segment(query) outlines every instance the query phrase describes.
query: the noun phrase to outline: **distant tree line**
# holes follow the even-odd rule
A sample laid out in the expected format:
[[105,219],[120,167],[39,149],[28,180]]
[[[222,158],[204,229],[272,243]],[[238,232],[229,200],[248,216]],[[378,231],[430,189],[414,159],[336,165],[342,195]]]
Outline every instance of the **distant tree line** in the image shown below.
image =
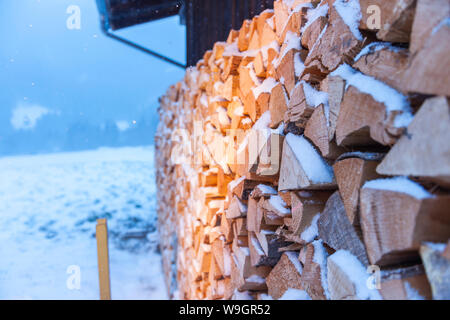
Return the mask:
[[135,120],[135,123],[130,122],[130,128],[124,131],[120,131],[115,121],[106,121],[100,124],[94,124],[88,121],[78,120],[73,122],[67,126],[58,124],[58,117],[54,116],[47,116],[40,120],[34,129],[28,130],[15,130],[6,135],[0,135],[0,155],[31,154],[71,151],[87,150],[102,147],[113,147],[128,146],[149,145],[153,144],[155,130],[158,121],[156,117],[144,117]]

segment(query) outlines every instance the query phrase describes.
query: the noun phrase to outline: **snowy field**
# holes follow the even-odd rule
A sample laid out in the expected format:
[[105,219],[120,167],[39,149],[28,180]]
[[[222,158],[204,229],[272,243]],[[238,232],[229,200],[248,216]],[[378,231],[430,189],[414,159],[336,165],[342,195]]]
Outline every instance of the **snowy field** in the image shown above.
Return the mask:
[[[94,151],[0,158],[0,299],[98,299],[98,280],[95,232],[96,218],[108,218],[112,299],[167,299],[166,291],[161,271],[161,262],[157,246],[153,149],[149,147],[135,148],[101,149]],[[76,279],[80,279],[78,288]]]

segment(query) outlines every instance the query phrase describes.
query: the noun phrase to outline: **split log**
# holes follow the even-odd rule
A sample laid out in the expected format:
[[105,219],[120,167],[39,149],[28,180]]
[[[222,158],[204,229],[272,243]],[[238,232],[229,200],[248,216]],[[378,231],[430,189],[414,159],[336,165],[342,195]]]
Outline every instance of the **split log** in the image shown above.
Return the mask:
[[358,228],[358,226],[354,227],[351,223],[346,213],[345,208],[340,195],[337,190],[328,200],[324,210],[319,217],[318,224],[319,237],[329,246],[335,250],[346,250],[357,257],[360,262],[365,265],[368,265],[368,260],[365,248],[360,237],[361,232]]
[[235,260],[235,258],[233,258],[232,266],[231,281],[236,289],[240,292],[249,290],[264,291],[268,289],[263,278],[256,276],[249,280],[242,277],[240,273],[240,269]]
[[214,99],[216,100],[209,99],[208,106],[209,106],[208,111],[209,115],[211,115],[215,114],[217,109],[221,107],[226,108],[228,107],[229,102],[226,100],[222,98],[218,99]]
[[239,32],[238,40],[237,44],[238,44],[239,51],[245,51],[248,49],[250,41],[251,31],[251,24],[252,24],[251,20],[244,20]]
[[381,47],[384,45],[377,43],[373,45],[369,45],[369,50],[368,54],[362,56],[354,63],[353,67],[365,74],[373,77],[402,92],[406,92],[405,83],[403,79],[403,74],[407,68],[410,61],[410,56],[407,49],[397,47],[393,47],[388,44],[382,49],[377,48],[377,46]]
[[391,182],[417,190],[416,193],[403,193],[411,191],[395,191],[375,189],[366,184],[361,191],[361,224],[365,243],[370,262],[382,266],[393,265],[397,263],[417,260],[420,244],[424,241],[440,242],[445,241],[450,237],[450,216],[447,209],[450,204],[450,196],[431,196],[405,180],[398,180]]
[[313,300],[325,300],[327,299],[325,291],[322,284],[322,279],[327,271],[322,269],[327,265],[316,262],[321,260],[317,258],[323,253],[316,251],[321,249],[317,246],[321,246],[320,242],[318,242],[314,245],[309,243],[306,247],[306,250],[304,260],[305,261],[301,279],[302,286],[303,288]]
[[303,267],[304,266],[306,262],[306,258],[307,246],[303,245],[302,246],[299,253],[298,259],[301,263]]
[[238,218],[234,220],[234,234],[236,238],[237,236],[239,240],[243,242],[245,246],[248,246],[247,237],[247,222],[246,224],[247,219],[245,218]]
[[207,170],[200,173],[199,176],[199,180],[202,187],[209,187],[216,186],[217,184],[217,179],[218,169],[216,168],[208,170]]
[[267,277],[266,279],[268,290],[268,294],[275,299],[279,299],[290,288],[298,289],[303,290],[301,282],[302,266],[298,260],[295,252],[284,252],[279,261]]
[[258,181],[250,180],[246,179],[246,177],[242,177],[238,179],[233,181],[228,185],[229,199],[231,199],[233,194],[237,196],[239,199],[244,200],[248,200],[249,195],[251,192],[259,183]]
[[200,270],[198,270],[202,273],[207,273],[210,269],[211,260],[212,256],[211,251],[211,246],[206,244],[202,243],[199,248],[197,255],[197,262],[198,260],[200,266]]
[[353,33],[333,5],[330,5],[330,19],[329,24],[324,33],[316,42],[305,61],[305,65],[309,65],[313,60],[319,60],[324,67],[331,71],[335,69],[344,62],[351,61],[363,47],[364,40],[359,31]]
[[248,253],[249,248],[244,248],[245,250],[245,259],[241,260],[240,259],[240,263],[239,268],[241,277],[245,278],[246,279],[250,277],[255,275],[257,276],[265,279],[269,274],[272,269],[271,267],[267,266],[252,266],[250,257],[249,252]]
[[[284,247],[280,247],[278,250],[278,251],[284,253],[282,252],[293,251],[301,251],[304,247],[304,245],[296,243],[292,243]],[[299,261],[302,262],[300,258],[300,255],[299,257]]]
[[336,139],[339,146],[351,146],[372,145],[377,142],[383,145],[393,145],[404,130],[400,127],[396,127],[394,122],[397,114],[388,112],[386,106],[382,103],[375,100],[372,95],[361,92],[356,87],[350,86],[346,92],[340,108],[336,128]]
[[259,34],[256,29],[257,28],[255,18],[254,20],[253,18],[252,23],[253,30],[250,31],[251,36],[250,37],[248,49],[250,51],[257,50],[261,49],[259,48],[261,47]]
[[225,288],[224,290],[225,292],[223,296],[225,300],[230,300],[233,295],[235,289],[232,282],[230,277],[223,279],[223,284]]
[[403,79],[406,89],[410,92],[432,95],[441,95],[450,96],[450,74],[448,68],[450,64],[450,56],[446,53],[450,51],[450,25],[447,17],[435,28],[421,50],[414,55],[408,69],[404,73]]
[[[232,44],[239,36],[239,31],[237,30],[231,29],[229,34],[227,38],[227,42],[228,44]],[[207,60],[206,58],[205,60]]]
[[[256,145],[250,142],[249,146],[249,150],[253,150],[251,146],[257,146],[257,162],[255,173],[258,176],[262,177],[266,177],[266,179],[278,181],[282,152],[282,148],[284,139],[283,135],[279,133],[263,131],[259,131],[258,136],[258,141]],[[249,161],[253,160],[249,155]],[[249,167],[249,171],[252,172],[250,165]]]
[[223,215],[222,214],[221,219],[220,229],[225,238],[227,243],[229,243],[232,241],[233,237],[233,231],[232,220],[225,217],[227,216]]
[[319,83],[325,79],[329,72],[321,63],[319,60],[314,60],[309,63],[305,65],[304,66],[303,72],[300,78],[301,81],[304,81],[310,83]]
[[208,278],[211,283],[215,281],[213,280],[219,280],[224,277],[217,263],[216,259],[213,254],[213,256],[212,255],[211,259],[210,269],[208,273]]
[[284,218],[272,212],[265,210],[264,211],[264,223],[270,226],[282,226],[284,223]]
[[320,35],[328,23],[328,19],[324,16],[320,16],[303,31],[301,42],[302,40],[302,45],[310,50],[312,49],[319,38]]
[[271,196],[276,195],[278,194],[276,190],[272,187],[268,185],[260,184],[259,185],[255,187],[250,196],[255,199],[259,199],[262,197],[266,198],[270,198]]
[[217,183],[218,193],[221,194],[226,195],[227,193],[228,184],[233,180],[231,175],[226,174],[220,166],[218,166]]
[[254,62],[253,62],[255,73],[257,77],[266,77],[266,71],[263,57],[261,51],[259,51],[255,58]]
[[290,14],[284,25],[283,29],[280,35],[280,39],[286,39],[286,33],[291,32],[295,34],[296,34],[299,38],[301,33],[300,31],[302,26],[306,23],[306,19],[305,16],[307,12],[307,10],[311,7],[307,5],[309,4],[303,4],[303,6],[300,6],[300,5],[290,12]]
[[217,226],[210,229],[208,235],[206,244],[212,244],[214,241],[222,236],[222,234],[220,230],[220,226]]
[[247,220],[247,227],[248,231],[252,231],[255,232],[256,230],[257,209],[257,200],[251,197],[250,197],[248,201]]
[[243,66],[242,63],[239,69],[239,85],[242,96],[243,95],[244,99],[240,98],[243,102],[247,96],[252,92],[252,88],[260,84],[260,81],[257,77],[254,69],[254,65],[255,64],[251,63],[250,64]]
[[378,4],[381,9],[381,15],[383,18],[383,22],[380,29],[377,34],[377,36],[380,40],[392,42],[409,42],[414,18],[416,4],[416,0],[400,0],[393,3],[382,1]]
[[428,300],[432,298],[431,288],[424,270],[423,265],[415,265],[417,266],[406,267],[398,269],[382,271],[381,274],[380,293],[384,300],[421,300],[425,299]]
[[270,98],[269,107],[271,118],[270,128],[277,128],[283,120],[284,114],[287,110],[287,106],[289,102],[288,96],[286,91],[284,87],[281,83],[278,83],[272,90]]
[[443,244],[441,247],[437,247],[430,244],[425,244],[421,246],[420,251],[421,257],[424,264],[427,276],[431,286],[432,291],[433,299],[438,300],[450,300],[450,258],[443,256],[445,249]]
[[216,61],[221,59],[225,50],[226,43],[222,42],[216,42],[213,47],[211,57],[210,55],[210,60],[213,59],[213,61]]
[[324,208],[327,201],[331,194],[331,192],[327,191],[313,191],[309,192],[302,191],[298,192],[290,192],[291,197],[292,215],[292,222],[290,227],[290,231],[295,235],[300,236],[312,223],[313,219],[318,213],[322,212]]
[[255,223],[255,232],[258,233],[262,230],[275,230],[279,226],[283,224],[283,217],[279,216],[275,212],[265,209],[267,200],[262,198],[258,201],[257,205]]
[[444,97],[429,98],[423,105],[414,118],[407,130],[407,134],[400,138],[378,167],[377,172],[381,174],[392,175],[418,176],[446,186],[450,186],[450,164],[449,160],[450,148],[448,141],[450,141],[450,124],[449,105],[448,100]]
[[264,198],[262,198],[258,201],[257,205],[256,214],[254,221],[254,228],[255,230],[254,231],[258,233],[264,228],[264,214],[265,210],[263,208]]
[[[243,266],[241,261],[237,257],[233,255],[232,257],[231,270],[231,280],[235,288],[239,291],[245,291],[249,290],[264,291],[268,289],[266,285],[265,280],[260,274],[257,274],[261,272],[255,271],[258,269],[249,270],[248,262],[243,262],[248,265]],[[244,271],[246,268],[248,272],[255,272],[254,274],[245,276],[243,275],[247,272]]]
[[297,81],[296,69],[295,64],[296,55],[300,54],[298,49],[291,49],[286,53],[279,58],[278,62],[275,66],[277,78],[277,80],[281,82],[289,93],[293,90]]
[[304,87],[304,82],[299,82],[290,93],[290,98],[288,106],[287,116],[288,118],[284,121],[294,122],[297,126],[301,128],[305,128],[307,122],[311,116],[314,111],[315,106],[311,106],[307,104],[305,92]]
[[376,179],[380,177],[376,172],[376,168],[380,161],[374,161],[357,158],[349,158],[336,162],[334,166],[333,166],[336,179],[348,219],[353,226],[359,226],[359,216],[358,212],[359,208],[359,193],[360,189],[366,181]]
[[304,134],[320,151],[323,157],[329,158],[330,150],[330,145],[328,137],[328,126],[323,104],[321,104],[316,108],[308,121],[306,125]]
[[329,110],[325,111],[325,106],[322,104],[316,107],[311,117],[308,121],[305,130],[304,134],[320,151],[322,156],[327,159],[336,159],[344,152],[343,148],[337,146],[335,141],[329,141],[329,128],[326,111],[329,118]]
[[344,96],[345,90],[345,80],[338,76],[328,76],[327,81],[326,79],[327,84],[327,88],[329,105],[329,131],[328,129],[329,137],[328,137],[331,142],[335,135],[337,121],[340,109],[341,104]]
[[276,85],[276,81],[272,78],[267,78],[261,85],[257,87],[252,89],[252,90],[245,98],[244,103],[244,107],[245,113],[249,115],[253,122],[256,122],[265,112],[269,110],[270,93],[272,89]]
[[227,79],[224,84],[223,90],[223,97],[229,101],[233,100],[233,96],[238,96],[239,82],[239,78],[236,76],[230,75]]
[[334,176],[331,168],[308,141],[302,136],[296,136],[290,133],[286,137],[283,146],[283,151],[280,171],[279,190],[317,189],[332,189],[336,187]]
[[[272,267],[275,266],[280,258],[281,254],[278,250],[278,248],[284,246],[286,243],[282,240],[273,238],[267,240],[269,241],[265,244],[267,247],[267,254],[259,242],[258,237],[252,232],[248,232],[248,240],[250,252],[251,265],[256,267],[263,266],[268,266]],[[259,237],[264,240],[263,236]],[[262,229],[260,233],[264,232]]]
[[222,81],[226,81],[230,76],[238,76],[239,74],[238,69],[240,65],[242,60],[242,56],[236,55],[230,55],[232,56],[226,58],[225,67],[222,73],[221,77]]
[[416,10],[412,27],[411,40],[410,46],[409,48],[412,54],[418,52],[424,45],[432,33],[434,28],[436,28],[442,21],[450,16],[450,2],[447,0],[417,0]]
[[[302,81],[296,85],[292,92],[288,107],[288,112],[286,113],[287,119],[284,120],[286,121],[294,122],[300,128],[305,128],[313,113],[322,105],[323,107],[328,106],[328,98],[326,93],[317,90],[312,86],[304,81]],[[325,123],[328,128],[328,121],[326,118],[328,114],[325,114],[328,110],[324,108],[323,114],[325,118]],[[327,138],[328,141],[328,132],[326,132]],[[326,127],[325,131],[329,130]],[[320,136],[323,134],[317,134]]]
[[262,202],[262,207],[266,212],[267,213],[271,213],[281,218],[283,218],[291,215],[291,211],[287,206],[287,205],[279,195],[271,195],[270,198],[266,199]]
[[292,207],[291,196],[289,191],[281,191],[277,193],[285,203],[286,203],[287,207]]
[[211,115],[211,122],[214,126],[217,129],[223,134],[227,132],[231,127],[231,120],[228,116],[227,114],[227,110],[225,108],[219,107],[213,115]]
[[331,300],[380,300],[381,296],[375,288],[371,289],[368,286],[369,275],[366,271],[365,266],[352,254],[345,250],[340,250],[329,256],[327,260],[327,271],[328,287]]
[[[256,18],[256,29],[258,33],[261,40],[262,40],[264,32],[264,29],[268,23],[269,20],[273,19],[274,14],[273,10],[268,9],[260,13]],[[261,42],[261,47],[263,47],[268,44],[266,43]]]
[[282,33],[285,25],[289,17],[290,12],[288,7],[284,1],[275,1],[274,4],[274,18],[276,34],[279,39],[282,39]]
[[247,213],[247,205],[242,202],[237,196],[233,196],[233,197],[227,210],[226,211],[226,218],[228,219],[232,219],[237,218],[246,217]]
[[282,254],[283,250],[280,250],[288,245],[288,242],[284,241],[282,238],[278,237],[275,231],[267,230],[261,230],[260,232],[255,234],[261,247],[263,250],[266,256],[271,258],[277,262]]

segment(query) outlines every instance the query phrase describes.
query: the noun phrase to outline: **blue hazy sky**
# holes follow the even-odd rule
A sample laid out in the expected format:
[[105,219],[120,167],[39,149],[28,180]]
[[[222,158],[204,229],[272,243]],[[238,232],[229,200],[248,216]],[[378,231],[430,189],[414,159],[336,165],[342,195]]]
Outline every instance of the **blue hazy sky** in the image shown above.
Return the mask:
[[[101,33],[95,0],[0,0],[0,135],[12,130],[11,122],[12,110],[19,106],[36,105],[41,106],[56,114],[62,123],[68,123],[78,118],[101,124],[104,120],[123,120],[130,121],[144,113],[156,116],[157,100],[169,86],[182,78],[184,71],[106,37]],[[170,18],[122,30],[119,34],[131,39],[180,61],[185,63],[185,28],[179,24],[179,17]],[[69,5],[78,5],[81,10],[81,30],[68,30],[65,23],[69,16],[66,12]]]

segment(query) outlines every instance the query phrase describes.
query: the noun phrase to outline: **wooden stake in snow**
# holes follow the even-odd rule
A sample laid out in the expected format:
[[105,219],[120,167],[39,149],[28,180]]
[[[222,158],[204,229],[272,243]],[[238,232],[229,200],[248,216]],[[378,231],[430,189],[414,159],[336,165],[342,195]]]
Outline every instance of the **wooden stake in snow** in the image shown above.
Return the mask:
[[109,267],[108,239],[107,223],[106,219],[98,219],[96,229],[97,248],[98,262],[99,279],[100,295],[100,300],[111,300],[110,280]]

